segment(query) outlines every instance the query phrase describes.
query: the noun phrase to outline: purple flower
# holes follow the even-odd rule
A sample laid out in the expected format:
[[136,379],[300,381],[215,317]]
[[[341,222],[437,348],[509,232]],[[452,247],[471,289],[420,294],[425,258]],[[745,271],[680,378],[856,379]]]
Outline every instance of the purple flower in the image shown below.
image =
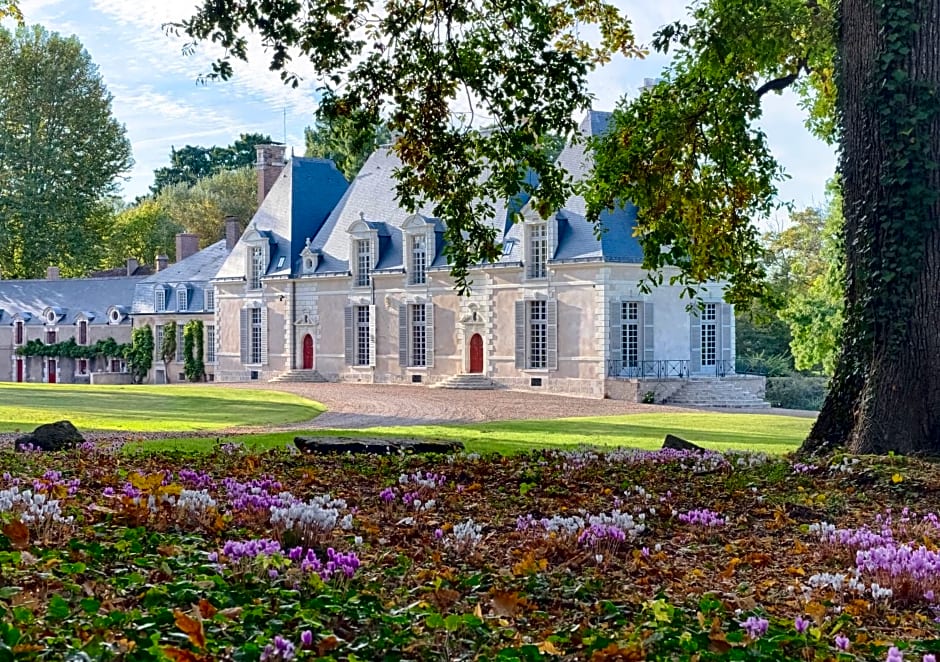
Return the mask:
[[442,529],[441,528],[437,528],[434,532],[434,539],[436,540],[440,540],[442,539],[444,534]]
[[903,655],[900,650],[896,647],[891,647],[888,652],[886,662],[903,662]]
[[313,635],[312,631],[308,630],[304,630],[301,634],[300,639],[302,648],[308,649],[313,647]]
[[936,662],[936,656],[932,654],[924,654],[922,662]]
[[754,616],[750,616],[746,621],[738,623],[747,633],[751,639],[757,639],[767,633],[769,623],[766,619]]
[[837,648],[841,651],[848,651],[850,643],[849,638],[842,634],[840,634],[835,637],[835,644]]
[[266,645],[262,653],[261,658],[261,662],[286,662],[295,658],[295,647],[292,642],[278,635],[274,638],[273,642]]
[[808,619],[804,619],[802,616],[798,616],[794,621],[794,626],[798,634],[804,634],[808,629],[810,625],[810,621]]

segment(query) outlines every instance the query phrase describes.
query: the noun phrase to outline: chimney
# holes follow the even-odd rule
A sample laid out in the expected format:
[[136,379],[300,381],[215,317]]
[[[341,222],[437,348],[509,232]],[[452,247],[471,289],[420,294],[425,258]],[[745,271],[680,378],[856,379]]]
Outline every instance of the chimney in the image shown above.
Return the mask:
[[59,267],[55,266],[47,266],[46,280],[58,280],[60,277],[60,271]]
[[241,233],[239,219],[234,216],[226,216],[224,220],[225,228],[226,247],[229,251],[232,250],[238,241]]
[[168,256],[159,254],[155,258],[155,269],[157,273],[166,269],[168,265]]
[[136,272],[140,265],[136,258],[128,258],[126,262],[126,272],[128,277],[133,276]]
[[176,261],[179,262],[196,253],[199,249],[199,239],[198,235],[191,233],[178,233],[176,236]]
[[261,204],[281,173],[286,163],[286,145],[269,144],[267,145],[256,145],[256,166],[258,173],[257,202]]

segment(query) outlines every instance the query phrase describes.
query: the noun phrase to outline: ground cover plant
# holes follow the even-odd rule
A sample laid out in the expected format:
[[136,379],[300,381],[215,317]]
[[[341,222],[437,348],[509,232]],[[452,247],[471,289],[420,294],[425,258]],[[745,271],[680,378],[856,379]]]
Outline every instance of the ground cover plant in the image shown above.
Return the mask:
[[[789,416],[730,413],[697,412],[693,413],[661,413],[537,420],[501,421],[451,425],[428,425],[360,428],[356,430],[324,429],[282,432],[268,432],[238,437],[239,441],[254,450],[266,450],[291,444],[295,435],[322,436],[350,436],[433,439],[456,439],[462,441],[468,450],[479,452],[515,453],[528,451],[535,447],[573,447],[584,443],[585,439],[591,439],[595,444],[614,447],[627,446],[645,449],[659,448],[666,433],[675,434],[713,450],[730,450],[744,448],[764,452],[780,454],[795,450],[806,436],[812,424],[812,419]],[[140,450],[184,450],[204,452],[212,448],[216,440],[215,436],[184,439],[177,438],[160,441],[147,440],[139,445]]]
[[0,660],[326,660],[557,659],[626,660],[928,660],[940,651],[936,622],[940,584],[938,469],[913,459],[831,457],[811,463],[765,454],[591,449],[543,450],[511,456],[463,454],[452,457],[309,457],[279,449],[256,455],[235,444],[220,444],[208,454],[130,454],[113,442],[53,454],[0,452]]
[[67,418],[81,430],[148,432],[214,430],[239,426],[275,425],[311,420],[325,409],[319,404],[291,394],[267,390],[254,390],[208,386],[93,386],[87,385],[0,383],[0,431],[32,430],[37,425]]

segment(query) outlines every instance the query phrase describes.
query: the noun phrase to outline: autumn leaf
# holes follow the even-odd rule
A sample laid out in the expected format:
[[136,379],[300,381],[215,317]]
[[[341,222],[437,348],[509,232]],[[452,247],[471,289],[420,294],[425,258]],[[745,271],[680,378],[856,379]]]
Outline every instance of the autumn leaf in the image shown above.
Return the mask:
[[822,604],[816,601],[811,601],[804,608],[805,612],[813,618],[818,624],[822,623],[827,613],[827,608]]
[[739,557],[735,557],[731,559],[731,560],[725,570],[721,572],[720,576],[724,579],[730,579],[734,575],[736,567],[741,563],[741,559]]
[[200,662],[203,658],[190,651],[170,646],[166,646],[161,649],[161,652],[168,658],[174,662]]
[[201,648],[205,648],[205,636],[201,619],[193,618],[179,610],[175,610],[174,613],[175,624],[182,632],[186,634],[195,647]]
[[200,599],[196,608],[203,619],[211,619],[218,611],[214,605],[206,599]]
[[547,640],[543,642],[536,645],[541,653],[549,655],[562,656],[563,652],[558,649],[551,641]]
[[160,486],[165,478],[165,472],[159,472],[146,476],[138,472],[131,473],[128,479],[132,486],[143,491],[151,491]]
[[331,634],[320,641],[317,648],[317,652],[318,656],[322,657],[339,646],[339,638]]
[[903,481],[904,479],[903,475],[899,473],[896,473],[892,475],[891,480],[893,484],[897,484]]
[[23,550],[28,548],[30,535],[29,530],[25,524],[18,520],[14,520],[4,526],[2,530],[3,534],[9,539],[13,548],[17,550]]
[[494,614],[500,616],[510,617],[514,616],[518,609],[521,601],[517,592],[499,591],[492,591],[491,600],[491,607]]
[[594,652],[591,658],[591,662],[642,662],[647,658],[642,648],[634,647],[627,648],[622,647],[615,643],[612,643],[603,649]]

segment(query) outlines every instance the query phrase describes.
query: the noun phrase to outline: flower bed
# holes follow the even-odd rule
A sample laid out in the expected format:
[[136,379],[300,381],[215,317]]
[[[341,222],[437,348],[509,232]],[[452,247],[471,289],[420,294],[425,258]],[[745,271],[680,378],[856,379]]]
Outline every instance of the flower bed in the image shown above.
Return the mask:
[[172,660],[191,662],[215,660],[460,659],[725,660],[928,660],[937,652],[940,578],[937,470],[933,465],[900,458],[858,461],[839,457],[809,465],[753,454],[576,450],[539,452],[515,457],[338,456],[310,458],[283,451],[255,455],[229,444],[203,456],[127,455],[113,442],[56,454],[0,452],[0,660]]

